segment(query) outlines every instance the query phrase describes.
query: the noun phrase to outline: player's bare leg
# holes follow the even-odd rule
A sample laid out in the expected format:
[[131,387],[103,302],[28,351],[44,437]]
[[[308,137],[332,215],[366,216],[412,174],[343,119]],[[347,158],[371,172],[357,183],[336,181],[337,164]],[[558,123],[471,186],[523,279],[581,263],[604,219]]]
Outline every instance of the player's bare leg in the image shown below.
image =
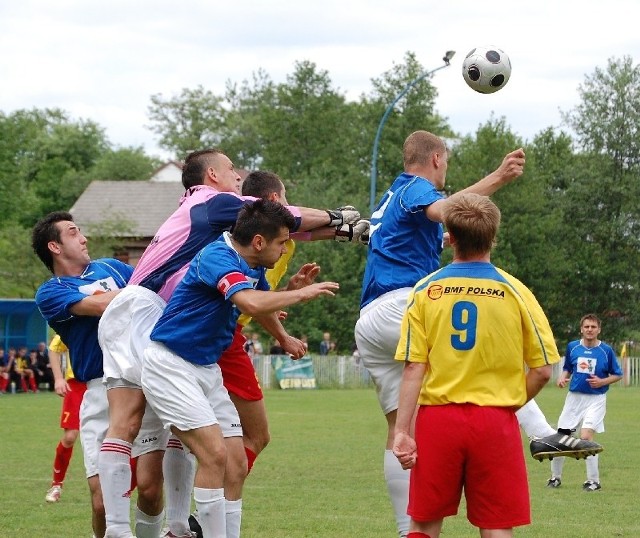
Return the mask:
[[103,538],[105,534],[106,530],[105,513],[101,487],[98,474],[87,479],[91,497],[92,517],[92,526],[94,534],[96,538]]
[[[132,502],[127,494],[131,485],[131,448],[141,426],[146,403],[142,389],[118,386],[107,389],[107,399],[109,403],[109,427],[101,448],[98,463],[99,474],[103,477],[102,484],[107,524],[107,528],[120,532],[131,528],[129,516]],[[162,512],[162,452],[141,455],[138,461],[138,510],[135,520],[143,522],[143,527],[155,527],[155,521]],[[162,522],[158,526],[158,533],[154,530],[150,531],[157,536]],[[146,531],[142,530],[139,534],[144,538]]]
[[227,538],[239,538],[240,534],[242,507],[242,489],[248,473],[247,461],[243,437],[226,437],[225,441],[227,452],[224,485],[226,526]]
[[252,401],[243,399],[232,393],[228,393],[237,410],[239,415],[243,430],[243,440],[244,446],[247,452],[248,464],[248,472],[250,472],[254,460],[270,442],[270,435],[266,410],[264,399]]
[[139,456],[137,466],[137,481],[138,495],[136,515],[136,538],[157,538],[160,534],[164,518],[163,501],[163,479],[162,468],[164,451],[157,450]]
[[194,497],[203,533],[207,538],[226,538],[226,526],[224,488],[224,479],[227,455],[226,450],[226,444],[219,425],[212,425],[187,431],[181,431],[174,427],[170,428],[173,433],[193,454],[197,461],[197,468],[194,481]]

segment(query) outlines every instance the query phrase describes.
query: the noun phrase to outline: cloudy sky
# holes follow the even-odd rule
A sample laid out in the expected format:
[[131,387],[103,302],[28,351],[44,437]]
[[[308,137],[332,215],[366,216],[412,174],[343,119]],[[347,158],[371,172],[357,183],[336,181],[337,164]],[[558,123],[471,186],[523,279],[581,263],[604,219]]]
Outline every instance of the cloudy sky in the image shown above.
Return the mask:
[[[161,94],[166,98],[200,85],[222,95],[226,81],[242,82],[262,67],[275,82],[283,82],[294,70],[295,61],[309,60],[328,73],[335,86],[351,100],[372,89],[370,81],[402,61],[407,50],[414,52],[426,69],[437,68],[446,49],[458,51],[449,68],[439,71],[432,80],[439,92],[436,108],[459,134],[470,133],[492,116],[505,116],[512,129],[527,140],[548,126],[561,126],[560,111],[570,111],[579,101],[578,86],[598,67],[606,67],[608,58],[631,56],[635,64],[640,63],[639,0],[545,0],[529,1],[329,0],[310,2],[303,0],[181,0],[112,0],[104,2],[85,0],[0,0],[0,110],[6,114],[18,109],[58,107],[68,111],[74,119],[91,119],[104,127],[111,142],[118,146],[143,146],[149,154],[169,157],[157,147],[155,135],[147,128],[150,95]],[[513,66],[512,78],[504,89],[493,95],[479,95],[465,86],[461,74],[462,59],[471,48],[484,45],[495,45],[509,53]]]

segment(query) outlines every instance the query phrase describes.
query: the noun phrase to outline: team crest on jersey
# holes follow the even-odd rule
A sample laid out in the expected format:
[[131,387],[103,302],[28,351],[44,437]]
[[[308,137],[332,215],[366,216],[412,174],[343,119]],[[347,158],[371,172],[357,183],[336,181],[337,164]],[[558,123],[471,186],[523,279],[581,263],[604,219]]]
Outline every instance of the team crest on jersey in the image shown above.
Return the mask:
[[435,300],[436,300],[442,297],[443,291],[443,287],[440,285],[435,284],[437,285],[430,286],[428,289],[427,294],[430,299]]
[[84,285],[78,287],[78,291],[86,295],[94,295],[116,290],[119,288],[115,281],[113,277],[109,277]]
[[597,359],[593,358],[580,357],[577,362],[577,371],[580,373],[590,374],[594,375],[595,373],[597,363]]

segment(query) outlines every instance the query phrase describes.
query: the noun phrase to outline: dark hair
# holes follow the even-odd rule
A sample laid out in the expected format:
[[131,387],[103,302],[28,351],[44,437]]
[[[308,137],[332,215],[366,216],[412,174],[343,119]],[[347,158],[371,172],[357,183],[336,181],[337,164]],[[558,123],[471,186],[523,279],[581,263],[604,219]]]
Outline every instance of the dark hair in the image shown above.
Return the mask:
[[39,258],[50,271],[53,272],[53,257],[51,252],[48,247],[48,243],[52,241],[60,243],[61,239],[60,230],[55,224],[62,221],[69,221],[73,222],[73,217],[69,212],[61,211],[57,211],[48,214],[37,222],[32,231],[32,248]]
[[245,179],[242,184],[242,196],[252,196],[258,198],[263,198],[267,197],[274,192],[280,194],[283,187],[283,183],[278,175],[269,171],[252,171]]
[[185,189],[188,189],[194,186],[203,184],[206,171],[208,167],[213,165],[213,159],[222,153],[221,151],[213,148],[203,150],[195,151],[186,156],[182,172],[182,182]]
[[263,199],[259,199],[251,204],[247,204],[241,209],[234,228],[232,234],[233,239],[243,246],[249,246],[256,235],[262,235],[267,241],[271,241],[278,237],[281,232],[282,228],[288,228],[291,232],[295,227],[295,220],[293,216],[286,207],[279,203]]

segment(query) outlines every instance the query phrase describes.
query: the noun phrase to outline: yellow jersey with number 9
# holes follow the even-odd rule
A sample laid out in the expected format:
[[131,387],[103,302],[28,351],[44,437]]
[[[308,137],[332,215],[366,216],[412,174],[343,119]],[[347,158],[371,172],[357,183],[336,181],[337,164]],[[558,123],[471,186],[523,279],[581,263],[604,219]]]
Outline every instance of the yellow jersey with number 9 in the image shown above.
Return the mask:
[[422,405],[442,405],[452,403],[469,403],[484,406],[510,407],[523,405],[526,400],[525,367],[534,368],[558,362],[560,358],[550,325],[542,309],[530,290],[514,277],[489,263],[470,262],[466,263],[453,263],[435,272],[418,282],[409,296],[395,358],[402,361],[426,363],[427,368],[418,403]]

